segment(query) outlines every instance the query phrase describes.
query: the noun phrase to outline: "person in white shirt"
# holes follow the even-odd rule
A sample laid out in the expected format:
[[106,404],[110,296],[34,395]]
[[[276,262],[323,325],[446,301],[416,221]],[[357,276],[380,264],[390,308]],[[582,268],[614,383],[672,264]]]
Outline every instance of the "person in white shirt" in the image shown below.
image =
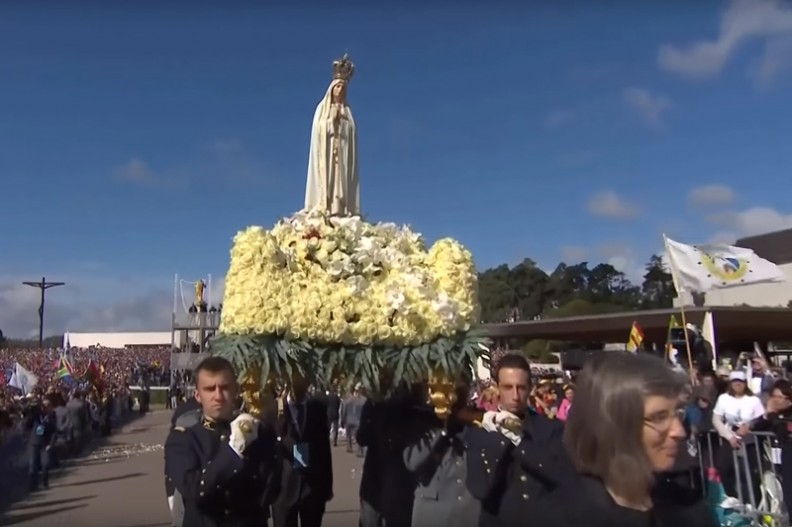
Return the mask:
[[[751,479],[755,492],[758,497],[759,477],[754,438],[749,435],[751,423],[764,415],[765,409],[759,397],[755,396],[747,386],[746,373],[739,371],[734,371],[729,376],[729,385],[726,393],[719,395],[713,411],[713,425],[717,432],[725,441],[718,450],[715,463],[716,467],[720,474],[726,495],[733,497],[737,496],[735,476],[734,451],[738,453],[738,462],[743,462],[740,456],[744,455],[746,450],[742,448],[744,444],[749,447],[747,457],[751,472]],[[743,489],[743,496],[746,501],[748,497],[747,489]]]

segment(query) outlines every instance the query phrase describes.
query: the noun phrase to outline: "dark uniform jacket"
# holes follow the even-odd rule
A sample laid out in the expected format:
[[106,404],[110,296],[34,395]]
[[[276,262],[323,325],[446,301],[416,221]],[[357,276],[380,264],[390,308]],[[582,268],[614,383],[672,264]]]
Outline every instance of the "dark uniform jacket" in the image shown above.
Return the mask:
[[479,524],[483,527],[516,525],[527,527],[542,524],[532,522],[532,510],[536,508],[540,499],[577,479],[574,469],[562,445],[562,424],[530,411],[524,421],[521,445],[516,446],[501,434],[471,427],[466,430],[467,456],[467,485],[472,496],[481,502],[482,510]]
[[379,513],[389,527],[407,527],[411,525],[415,490],[417,485],[415,476],[407,470],[403,458],[403,454],[410,441],[406,432],[410,430],[412,421],[413,401],[402,395],[394,395],[383,401],[374,402],[369,399],[362,408],[361,423],[356,436],[358,443],[367,448],[366,452],[360,486],[360,498]]
[[26,418],[26,427],[30,432],[29,448],[40,448],[52,447],[56,439],[57,433],[56,417],[54,411],[46,412],[37,406]]
[[[326,406],[319,399],[309,398],[304,401],[306,413],[302,424],[297,422],[297,417],[293,416],[290,404],[286,401],[279,416],[270,415],[270,420],[274,419],[276,431],[279,437],[278,446],[281,463],[281,491],[275,507],[288,508],[300,501],[311,501],[315,503],[325,503],[331,499],[333,490],[333,481],[332,458]],[[295,469],[294,450],[297,443],[307,443],[309,457],[307,467]],[[297,430],[298,423],[303,428]]]
[[229,424],[222,424],[203,419],[201,423],[188,428],[176,427],[168,437],[165,447],[166,474],[182,497],[184,504],[184,518],[183,523],[185,527],[262,527],[267,525],[267,510],[273,495],[277,491],[278,465],[275,446],[276,438],[273,429],[262,425],[259,429],[258,438],[247,447],[241,457],[228,446],[230,431]]
[[[187,407],[186,403],[180,406],[178,410],[174,414],[170,434],[177,433],[181,431],[175,431],[176,428],[184,429],[189,428],[201,422],[203,417],[202,409],[196,401],[197,409],[192,406]],[[171,479],[166,475],[166,495],[169,497],[174,496],[176,489]]]

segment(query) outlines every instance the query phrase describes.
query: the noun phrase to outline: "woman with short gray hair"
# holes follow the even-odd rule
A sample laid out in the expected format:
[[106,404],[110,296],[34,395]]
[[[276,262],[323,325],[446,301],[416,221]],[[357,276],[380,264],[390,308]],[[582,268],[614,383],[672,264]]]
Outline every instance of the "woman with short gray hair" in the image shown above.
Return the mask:
[[669,368],[662,360],[651,355],[609,352],[588,361],[576,382],[576,399],[566,423],[565,436],[566,447],[581,477],[577,483],[548,499],[545,527],[716,527],[715,518],[700,495],[688,488],[681,487],[662,475],[672,469],[680,447],[686,438],[683,426],[684,407],[681,398],[688,385],[687,379]]

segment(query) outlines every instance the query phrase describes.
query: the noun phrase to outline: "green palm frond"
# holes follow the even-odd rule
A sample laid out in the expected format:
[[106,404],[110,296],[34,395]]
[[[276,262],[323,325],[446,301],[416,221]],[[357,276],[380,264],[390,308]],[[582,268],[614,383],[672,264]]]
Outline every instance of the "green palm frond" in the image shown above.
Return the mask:
[[212,340],[210,348],[211,353],[228,359],[241,377],[251,366],[260,365],[263,384],[271,373],[277,378],[288,382],[296,376],[314,379],[321,385],[328,386],[342,376],[347,390],[359,383],[371,393],[379,394],[390,388],[382,385],[383,378],[391,376],[394,386],[402,381],[412,384],[426,380],[431,371],[455,376],[464,370],[474,371],[478,360],[482,359],[486,367],[490,365],[489,340],[482,331],[476,329],[449,337],[441,337],[432,342],[413,347],[352,346],[340,345],[317,346],[305,341],[290,341],[276,335],[251,336],[247,335],[220,335]]

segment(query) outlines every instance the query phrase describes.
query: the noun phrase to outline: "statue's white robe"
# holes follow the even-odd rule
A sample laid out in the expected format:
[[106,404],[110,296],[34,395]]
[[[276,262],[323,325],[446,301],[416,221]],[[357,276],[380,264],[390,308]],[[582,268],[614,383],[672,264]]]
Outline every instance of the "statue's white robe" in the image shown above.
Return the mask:
[[341,118],[338,125],[338,149],[339,155],[338,164],[334,163],[333,154],[333,140],[334,128],[331,99],[334,86],[340,81],[334,80],[330,85],[324,97],[317,106],[312,125],[305,202],[305,210],[319,209],[335,215],[360,215],[359,175],[356,145],[356,126],[350,107],[345,104],[341,109]]

